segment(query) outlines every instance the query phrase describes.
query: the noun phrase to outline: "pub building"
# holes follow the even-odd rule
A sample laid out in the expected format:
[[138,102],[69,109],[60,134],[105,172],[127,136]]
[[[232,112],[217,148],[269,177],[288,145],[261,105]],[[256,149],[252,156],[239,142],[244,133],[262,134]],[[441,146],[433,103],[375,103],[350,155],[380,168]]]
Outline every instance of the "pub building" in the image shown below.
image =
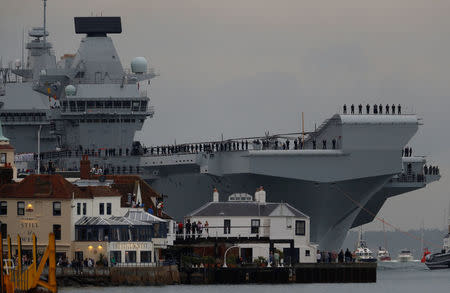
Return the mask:
[[154,216],[142,210],[133,209],[125,214],[125,216],[97,217],[88,217],[84,216],[75,223],[75,241],[73,244],[76,259],[92,258],[98,260],[93,256],[102,254],[109,256],[109,265],[114,266],[121,266],[145,264],[151,264],[155,265],[159,259],[159,249],[167,248],[167,221]]
[[42,252],[48,244],[48,235],[52,232],[55,234],[57,258],[61,257],[64,258],[70,254],[71,242],[70,232],[71,230],[71,201],[73,195],[79,196],[80,191],[60,175],[29,175],[20,182],[4,184],[0,188],[0,218],[2,230],[3,245],[6,245],[6,234],[11,235],[12,251],[17,251],[17,235],[21,235],[23,254],[26,258],[31,256],[32,244],[32,234],[36,234],[37,238],[38,252]]

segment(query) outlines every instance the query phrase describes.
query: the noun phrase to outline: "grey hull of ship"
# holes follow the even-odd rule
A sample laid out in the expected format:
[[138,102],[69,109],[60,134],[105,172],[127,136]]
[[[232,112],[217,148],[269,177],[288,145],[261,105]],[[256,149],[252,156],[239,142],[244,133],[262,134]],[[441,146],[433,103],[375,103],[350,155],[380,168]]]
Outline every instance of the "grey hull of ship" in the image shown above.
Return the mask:
[[203,174],[180,174],[148,181],[152,187],[162,194],[170,194],[164,200],[167,213],[179,219],[203,204],[212,200],[211,189],[216,186],[220,191],[220,200],[226,200],[227,196],[235,192],[246,192],[252,194],[258,185],[263,185],[267,193],[267,200],[274,202],[287,202],[309,215],[311,219],[311,241],[319,244],[321,249],[332,250],[340,248],[349,230],[360,211],[360,207],[355,204],[352,200],[365,204],[386,182],[391,176],[381,176],[334,182],[330,183],[324,183],[250,174],[238,174],[220,177]]

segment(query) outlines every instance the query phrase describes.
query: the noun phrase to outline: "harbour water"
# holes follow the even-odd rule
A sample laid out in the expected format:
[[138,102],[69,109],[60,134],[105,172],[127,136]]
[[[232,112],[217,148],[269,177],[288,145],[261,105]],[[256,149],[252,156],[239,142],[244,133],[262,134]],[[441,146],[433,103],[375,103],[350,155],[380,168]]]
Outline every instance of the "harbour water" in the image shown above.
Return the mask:
[[425,265],[419,262],[402,263],[392,262],[387,263],[380,263],[378,267],[378,282],[371,284],[300,284],[276,285],[183,285],[156,287],[106,287],[102,288],[98,287],[76,288],[60,288],[60,292],[69,293],[75,292],[88,293],[114,293],[125,292],[142,293],[150,291],[155,292],[169,293],[173,292],[180,293],[193,293],[210,292],[229,293],[230,291],[239,292],[252,292],[257,289],[258,293],[281,292],[330,292],[331,289],[333,293],[348,292],[359,292],[370,293],[387,292],[391,293],[400,292],[416,293],[437,292],[448,292],[450,285],[450,269],[446,270],[439,270],[431,271],[427,269]]

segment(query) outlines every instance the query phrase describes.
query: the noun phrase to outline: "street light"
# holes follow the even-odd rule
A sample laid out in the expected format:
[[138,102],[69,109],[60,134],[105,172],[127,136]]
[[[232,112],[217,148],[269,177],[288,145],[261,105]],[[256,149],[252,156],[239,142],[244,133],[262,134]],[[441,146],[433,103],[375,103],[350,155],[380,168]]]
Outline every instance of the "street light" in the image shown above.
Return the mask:
[[233,248],[238,248],[239,246],[237,245],[235,245],[230,247],[225,251],[224,256],[224,262],[223,267],[226,268],[227,268],[226,260],[226,256],[228,251]]

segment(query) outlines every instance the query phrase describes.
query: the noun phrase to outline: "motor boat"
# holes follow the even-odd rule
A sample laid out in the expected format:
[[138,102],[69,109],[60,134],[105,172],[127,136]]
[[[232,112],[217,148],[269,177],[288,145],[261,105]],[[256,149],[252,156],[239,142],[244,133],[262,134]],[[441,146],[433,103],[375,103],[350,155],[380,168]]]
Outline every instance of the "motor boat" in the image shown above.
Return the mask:
[[[450,224],[449,225],[449,232],[444,239],[443,249],[439,253],[429,254],[426,256],[426,260],[425,262],[426,266],[430,269],[442,269],[446,268],[449,269],[450,267]],[[449,218],[449,223],[450,223],[450,219]]]
[[360,230],[359,237],[359,239],[356,246],[355,253],[354,251],[356,258],[356,262],[376,262],[377,260],[373,255],[372,251],[369,249],[366,243],[362,238],[362,230]]
[[413,261],[413,256],[410,250],[408,249],[402,249],[399,254],[397,258],[399,262],[408,262]]
[[378,261],[391,261],[391,257],[389,251],[386,249],[382,247],[379,247],[378,254],[377,252],[377,257]]

